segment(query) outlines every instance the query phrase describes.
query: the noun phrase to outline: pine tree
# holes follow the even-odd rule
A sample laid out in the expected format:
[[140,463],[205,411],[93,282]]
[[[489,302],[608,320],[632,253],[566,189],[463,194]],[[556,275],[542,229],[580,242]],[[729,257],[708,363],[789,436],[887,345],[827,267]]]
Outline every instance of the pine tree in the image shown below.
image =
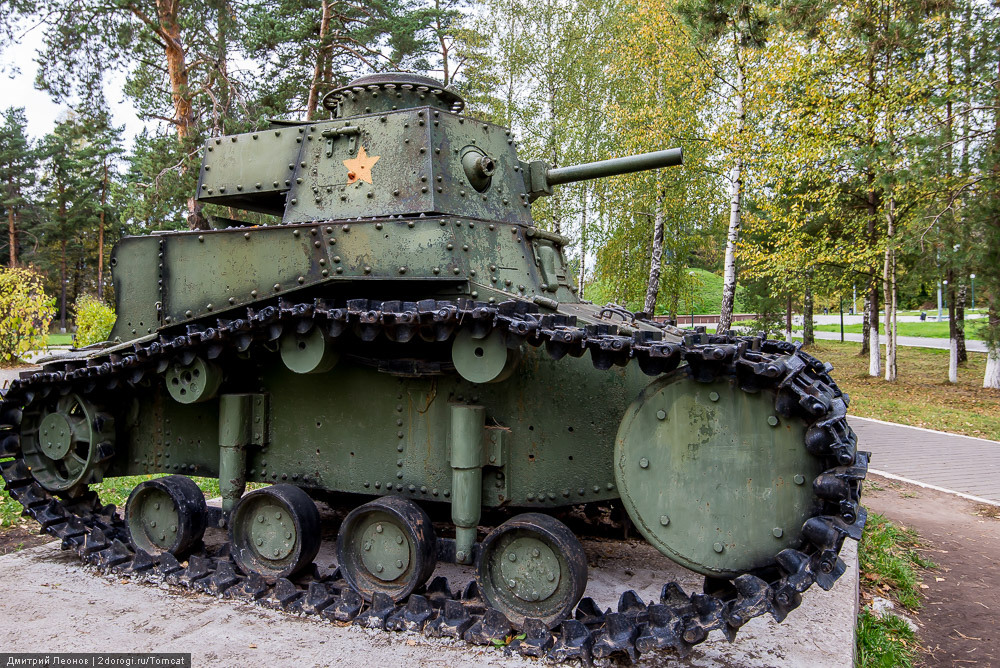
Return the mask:
[[11,107],[3,112],[3,122],[0,126],[0,212],[7,224],[6,243],[8,247],[8,266],[15,267],[19,264],[19,246],[23,241],[22,236],[21,223],[29,204],[28,198],[30,190],[34,183],[37,158],[35,151],[25,132],[27,120],[24,109]]

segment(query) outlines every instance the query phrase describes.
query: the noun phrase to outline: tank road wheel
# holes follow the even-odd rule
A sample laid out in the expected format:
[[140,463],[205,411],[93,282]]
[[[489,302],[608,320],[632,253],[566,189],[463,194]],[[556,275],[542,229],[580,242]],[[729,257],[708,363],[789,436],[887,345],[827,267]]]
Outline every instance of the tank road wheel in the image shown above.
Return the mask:
[[40,411],[25,416],[22,440],[22,450],[25,462],[36,480],[46,489],[53,492],[69,492],[102,480],[105,464],[114,453],[114,419],[75,393],[69,393]]
[[436,566],[436,537],[429,518],[425,512],[411,500],[395,497],[383,497],[363,505],[350,512],[341,525],[337,542],[337,554],[341,572],[347,582],[368,601],[375,592],[385,593],[396,601],[402,600],[427,581]]
[[477,564],[477,581],[483,596],[490,605],[504,613],[515,626],[522,626],[526,618],[541,619],[550,629],[567,618],[584,593],[587,582],[587,563],[582,545],[570,529],[563,523],[547,515],[536,513],[526,513],[514,517],[492,531],[482,543]]
[[288,577],[312,563],[320,547],[320,521],[318,509],[312,499],[302,490],[292,485],[278,484],[251,492],[243,496],[231,513],[229,535],[233,559],[245,573],[256,573],[269,578]]
[[184,476],[173,475],[145,481],[134,488],[127,501],[125,517],[131,543],[136,549],[155,555],[166,551],[176,555],[184,555],[201,539],[205,531],[206,513],[206,503],[202,492],[194,481]]

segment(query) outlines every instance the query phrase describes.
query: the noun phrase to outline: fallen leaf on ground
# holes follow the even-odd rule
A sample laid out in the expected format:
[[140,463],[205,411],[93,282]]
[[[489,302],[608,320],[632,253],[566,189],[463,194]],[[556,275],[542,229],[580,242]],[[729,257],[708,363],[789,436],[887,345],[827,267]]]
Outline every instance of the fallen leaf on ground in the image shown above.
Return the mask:
[[937,582],[941,582],[945,581],[945,578],[940,577],[936,577],[935,580]]
[[253,643],[250,643],[248,648],[255,649],[257,648],[257,644]]

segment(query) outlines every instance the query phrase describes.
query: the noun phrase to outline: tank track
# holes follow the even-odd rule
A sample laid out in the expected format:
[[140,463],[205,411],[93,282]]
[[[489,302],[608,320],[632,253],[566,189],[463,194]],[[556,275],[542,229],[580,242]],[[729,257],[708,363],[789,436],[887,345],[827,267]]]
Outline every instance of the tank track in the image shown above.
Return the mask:
[[[779,623],[800,604],[802,595],[814,582],[827,591],[847,567],[838,554],[845,538],[860,539],[867,515],[859,500],[861,482],[867,471],[869,453],[857,451],[855,435],[846,422],[847,398],[828,375],[831,368],[789,343],[756,337],[687,333],[681,342],[664,341],[661,333],[610,324],[578,326],[575,317],[540,313],[533,304],[517,301],[492,304],[470,301],[379,302],[354,299],[336,307],[321,299],[306,303],[286,303],[248,310],[245,318],[217,320],[214,327],[197,326],[122,350],[85,359],[51,362],[47,369],[13,382],[0,403],[0,469],[8,491],[41,526],[41,531],[61,540],[63,549],[75,551],[84,562],[104,571],[143,580],[164,581],[214,595],[338,622],[390,630],[407,630],[484,645],[506,638],[518,653],[557,662],[639,654],[668,647],[683,656],[716,629],[731,641],[739,628],[753,618],[769,613]],[[283,331],[306,331],[317,325],[336,338],[351,332],[365,342],[381,336],[402,344],[417,336],[429,341],[447,341],[458,328],[470,328],[477,337],[499,330],[511,345],[543,346],[554,357],[590,355],[599,370],[635,362],[651,377],[671,371],[685,361],[692,377],[700,383],[731,376],[743,391],[776,390],[776,412],[808,423],[804,445],[807,451],[824,459],[829,468],[812,482],[824,511],[803,524],[801,549],[783,549],[772,567],[728,580],[706,578],[704,593],[687,594],[675,583],[664,584],[659,600],[647,604],[631,589],[621,594],[617,611],[601,611],[591,598],[580,600],[573,617],[552,631],[530,618],[519,635],[500,611],[487,608],[473,581],[461,592],[451,590],[446,578],[436,577],[420,592],[397,604],[381,593],[366,603],[336,572],[323,578],[315,565],[303,575],[270,583],[256,574],[244,575],[229,556],[227,547],[198,549],[184,564],[168,553],[154,557],[130,548],[125,524],[113,505],[103,505],[93,490],[72,498],[55,497],[35,482],[20,453],[19,426],[24,408],[53,392],[104,393],[122,391],[164,371],[175,359],[188,364],[195,354],[216,358],[228,347],[241,351],[277,340]]]

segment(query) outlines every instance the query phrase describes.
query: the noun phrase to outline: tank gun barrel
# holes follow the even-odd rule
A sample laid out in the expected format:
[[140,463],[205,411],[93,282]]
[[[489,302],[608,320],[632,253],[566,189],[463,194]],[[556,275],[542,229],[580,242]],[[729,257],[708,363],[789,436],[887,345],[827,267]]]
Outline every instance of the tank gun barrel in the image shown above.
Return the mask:
[[546,182],[551,186],[636,172],[672,166],[682,165],[682,148],[673,148],[664,150],[564,167],[548,169]]
[[541,196],[553,194],[553,186],[563,184],[679,165],[683,162],[683,148],[673,148],[664,150],[557,168],[550,167],[543,161],[534,161],[530,163],[521,163],[530,202]]

